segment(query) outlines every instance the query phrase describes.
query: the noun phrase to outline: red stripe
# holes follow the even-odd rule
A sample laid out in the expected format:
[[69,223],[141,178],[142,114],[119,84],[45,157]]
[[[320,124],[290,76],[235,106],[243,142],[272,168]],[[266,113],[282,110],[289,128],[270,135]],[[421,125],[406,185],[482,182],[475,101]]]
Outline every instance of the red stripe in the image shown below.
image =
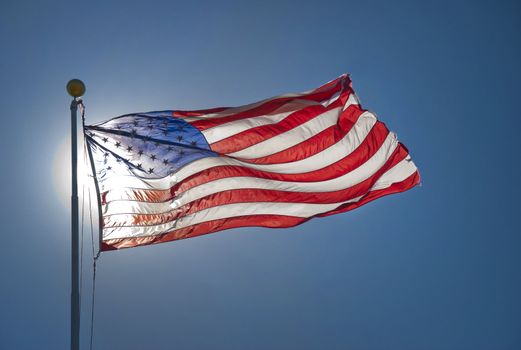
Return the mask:
[[[105,251],[159,243],[194,237],[233,228],[255,226],[274,228],[284,228],[298,225],[312,218],[306,218],[278,215],[256,215],[250,216],[236,217],[209,221],[160,235],[156,236],[138,237],[108,240],[102,242],[101,250]],[[317,215],[317,217],[326,216],[354,209],[383,196],[408,190],[418,184],[420,178],[418,172],[416,172],[402,182],[392,184],[387,188],[370,192],[357,202],[342,206],[329,212]]]
[[402,182],[392,184],[390,187],[383,189],[370,192],[359,201],[356,203],[349,203],[342,205],[338,208],[332,211],[325,213],[317,215],[319,217],[323,217],[349,211],[376,199],[387,195],[406,191],[412,188],[420,183],[420,176],[418,171],[415,171],[414,173]]
[[309,157],[326,149],[341,140],[350,130],[359,118],[365,111],[357,105],[350,105],[346,110],[342,112],[339,118],[338,124],[330,127],[320,132],[306,140],[300,143],[276,153],[263,157],[251,159],[246,159],[236,158],[246,162],[256,164],[277,164],[298,161]]
[[[387,137],[389,132],[383,123],[377,122],[371,130],[360,146],[356,148],[353,152],[336,162],[324,168],[310,172],[293,174],[283,174],[258,170],[240,166],[223,166],[208,168],[189,177],[167,190],[158,190],[138,189],[132,190],[129,200],[149,202],[165,202],[171,200],[182,193],[192,188],[209,182],[228,177],[239,177],[244,176],[283,181],[310,182],[325,181],[345,174],[360,166],[372,157],[381,146]],[[103,194],[102,199],[107,197]],[[106,200],[102,204],[107,204]]]
[[126,226],[138,226],[142,225],[147,226],[164,224],[172,221],[184,216],[189,215],[202,210],[226,204],[239,203],[266,202],[305,203],[325,204],[346,201],[364,195],[384,173],[404,159],[408,154],[406,150],[399,146],[393,153],[383,166],[370,177],[354,186],[342,190],[326,192],[294,192],[259,189],[242,189],[221,191],[191,202],[166,213],[158,214],[136,214],[129,216],[133,219],[127,222],[123,222],[122,218],[127,218],[128,214],[119,214],[109,215],[104,217],[104,228],[108,228]]
[[333,88],[325,91],[320,90],[315,90],[309,94],[291,97],[286,97],[271,99],[262,104],[251,109],[227,116],[216,118],[203,119],[191,122],[192,125],[202,131],[219,125],[225,123],[240,119],[249,118],[256,116],[265,115],[279,108],[288,102],[294,100],[307,100],[320,102],[329,98],[344,87],[348,87],[349,89],[350,81],[348,77],[342,77],[335,80],[334,83]]
[[341,106],[341,101],[337,100],[327,107],[320,105],[308,106],[289,115],[278,123],[260,126],[251,128],[238,133],[227,138],[213,143],[210,146],[213,151],[223,154],[227,154],[235,152],[251,146],[275,136],[282,134],[290,130],[315,118],[320,118],[321,114]]
[[313,90],[313,92],[318,92],[327,90],[334,86],[340,81],[343,81],[346,87],[347,86],[352,87],[350,78],[348,74],[342,74],[342,75],[335,79],[329,82],[324,84],[321,86]]
[[232,108],[230,107],[219,107],[215,108],[198,110],[187,111],[183,110],[177,110],[172,112],[173,116],[176,117],[182,117],[180,118],[187,117],[192,117],[204,115],[208,114],[221,112],[225,110]]

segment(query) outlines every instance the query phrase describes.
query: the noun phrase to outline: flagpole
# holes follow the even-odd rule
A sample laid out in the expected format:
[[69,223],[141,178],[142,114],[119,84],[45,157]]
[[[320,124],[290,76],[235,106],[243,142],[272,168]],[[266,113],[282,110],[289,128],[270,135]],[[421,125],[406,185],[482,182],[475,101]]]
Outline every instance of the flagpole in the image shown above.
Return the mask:
[[70,105],[71,115],[71,177],[72,183],[71,206],[71,301],[70,299],[71,315],[70,327],[71,325],[70,346],[70,350],[80,350],[79,338],[80,328],[80,305],[79,282],[79,222],[78,199],[77,161],[77,114],[78,104],[82,101],[78,98],[83,95],[85,91],[85,86],[81,80],[73,79],[67,83],[67,91],[73,98]]

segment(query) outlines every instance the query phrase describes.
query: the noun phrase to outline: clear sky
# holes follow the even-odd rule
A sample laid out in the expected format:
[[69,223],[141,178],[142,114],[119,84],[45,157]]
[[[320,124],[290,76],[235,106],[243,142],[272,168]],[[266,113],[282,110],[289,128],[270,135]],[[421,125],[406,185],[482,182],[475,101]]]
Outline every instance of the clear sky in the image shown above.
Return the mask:
[[[0,349],[67,349],[69,332],[69,210],[55,185],[57,173],[68,174],[67,159],[60,151],[69,134],[69,98],[64,90],[67,80],[76,77],[86,81],[87,122],[98,122],[124,113],[169,109],[189,109],[244,104],[279,94],[309,90],[344,73],[350,73],[363,106],[375,112],[409,149],[422,174],[423,186],[402,194],[385,197],[352,212],[311,221],[292,229],[243,228],[171,243],[104,253],[99,262],[93,349],[396,349],[521,350],[521,231],[518,227],[520,188],[520,153],[521,7],[517,1],[259,1],[255,2],[99,1],[77,2],[3,0],[0,4],[0,120],[2,253],[0,257]],[[86,234],[82,329],[82,344],[87,346],[90,300],[90,237]]]

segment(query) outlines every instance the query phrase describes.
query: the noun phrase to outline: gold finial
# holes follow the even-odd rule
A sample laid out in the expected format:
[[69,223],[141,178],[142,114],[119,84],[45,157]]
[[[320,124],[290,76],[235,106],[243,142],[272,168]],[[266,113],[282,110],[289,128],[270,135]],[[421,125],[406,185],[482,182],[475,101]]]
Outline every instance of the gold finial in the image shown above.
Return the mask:
[[86,87],[85,89],[85,85],[81,80],[77,79],[71,79],[67,84],[66,88],[68,92],[71,96],[76,98],[81,96],[85,93]]

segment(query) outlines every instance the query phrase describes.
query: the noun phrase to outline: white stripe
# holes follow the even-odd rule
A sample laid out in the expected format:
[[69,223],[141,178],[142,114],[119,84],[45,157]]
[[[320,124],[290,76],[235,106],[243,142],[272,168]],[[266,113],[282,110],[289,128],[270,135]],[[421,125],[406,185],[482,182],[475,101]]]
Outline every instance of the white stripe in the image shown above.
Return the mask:
[[344,112],[350,105],[359,105],[360,103],[358,96],[353,92],[351,92],[350,95],[343,108]]
[[166,190],[190,176],[206,169],[221,166],[241,166],[257,170],[282,174],[293,174],[310,172],[324,168],[338,161],[347,156],[360,146],[360,145],[367,136],[376,122],[374,115],[369,112],[364,112],[347,134],[343,138],[333,145],[307,158],[293,162],[277,164],[255,164],[243,162],[232,158],[222,157],[215,157],[203,158],[185,166],[176,173],[160,179],[140,179],[133,176],[113,176],[103,181],[104,191],[110,191],[107,195],[106,201],[110,201],[129,197],[125,194],[128,190],[123,188]]
[[218,126],[201,131],[209,144],[211,144],[229,137],[241,132],[255,127],[277,123],[296,111],[311,105],[317,105],[316,101],[300,100],[293,100],[269,114],[257,116],[249,118],[241,119],[218,125]]
[[317,116],[311,120],[296,127],[282,134],[275,136],[264,141],[243,149],[239,151],[227,154],[230,156],[238,158],[249,159],[264,157],[281,151],[296,145],[310,138],[320,132],[336,124],[343,108],[339,107],[323,113]]
[[[103,236],[104,240],[132,237],[141,237],[161,234],[208,221],[250,215],[284,215],[307,218],[308,217],[333,210],[343,204],[358,201],[362,196],[350,200],[331,204],[288,203],[259,202],[246,204],[242,203],[228,204],[210,208],[185,216],[171,222],[159,225],[140,227],[125,227],[104,229]],[[383,175],[381,178],[380,186],[388,185],[377,189],[389,187],[392,183],[401,182],[417,170],[412,163],[404,160]],[[371,191],[376,189],[376,184]],[[392,170],[396,168],[401,171]]]
[[157,214],[164,213],[175,209],[199,199],[212,194],[228,190],[239,189],[261,189],[294,192],[327,192],[336,191],[352,187],[362,182],[371,176],[382,167],[392,154],[397,147],[398,143],[394,134],[390,133],[378,151],[366,162],[357,168],[341,176],[326,181],[310,182],[295,182],[274,180],[252,177],[234,177],[224,178],[209,182],[192,188],[176,197],[172,200],[167,202],[150,203],[135,201],[116,201],[110,202],[103,207],[103,215],[110,215],[126,213]]
[[372,191],[386,188],[394,183],[402,181],[406,179],[417,171],[417,167],[416,166],[408,154],[407,157],[390,169],[386,171],[371,188]]

